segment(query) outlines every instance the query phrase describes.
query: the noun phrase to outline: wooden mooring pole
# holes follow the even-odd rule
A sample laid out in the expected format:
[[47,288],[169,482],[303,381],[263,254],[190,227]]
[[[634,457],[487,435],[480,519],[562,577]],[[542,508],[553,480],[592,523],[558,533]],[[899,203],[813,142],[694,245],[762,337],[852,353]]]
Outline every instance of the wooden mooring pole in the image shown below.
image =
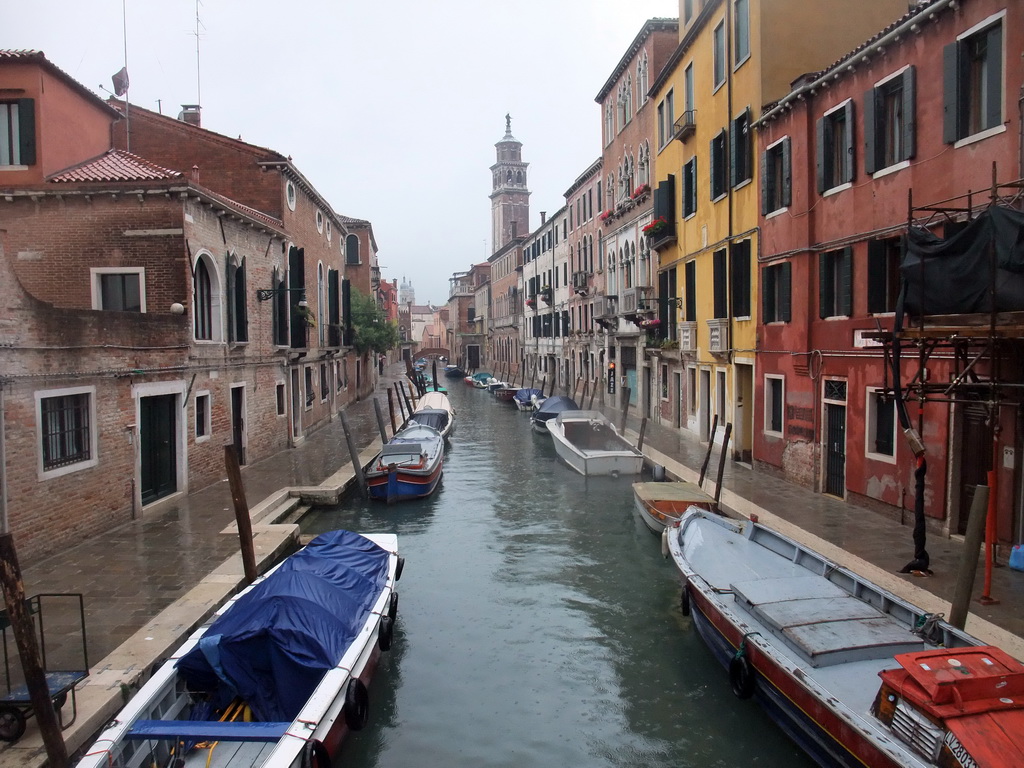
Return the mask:
[[643,448],[644,438],[648,420],[648,419],[645,415],[641,420],[639,431],[637,449],[642,452]]
[[66,768],[69,764],[67,752],[42,665],[33,622],[27,610],[22,576],[16,553],[12,534],[4,533],[0,535],[0,582],[6,606],[7,616],[14,634],[26,684],[51,768]]
[[388,407],[392,432],[393,435],[397,430],[394,404],[393,391],[389,388],[387,389],[388,401]]
[[361,463],[359,459],[359,454],[354,442],[351,431],[345,411],[339,413],[341,419],[344,433],[352,461],[354,473],[362,494],[365,499],[368,494],[368,490],[366,480]]
[[375,412],[382,443],[387,443],[388,439],[382,408],[379,400],[375,396],[373,400]]
[[718,418],[717,414],[713,417],[713,422],[709,438],[708,447],[701,468],[699,476],[698,486],[702,488],[706,473],[709,463],[711,454],[714,444],[714,438],[717,431]]
[[716,478],[715,501],[716,509],[719,505],[722,489],[722,483],[725,463],[728,451],[732,428],[732,422],[727,422],[724,433],[722,446],[720,453],[718,470]]
[[238,531],[244,575],[247,584],[251,584],[257,577],[251,520],[241,476],[237,452],[234,443],[224,444],[225,465],[233,501],[236,524]]
[[620,434],[624,434],[626,425],[628,411],[630,403],[631,391],[630,387],[624,387],[621,391],[621,395],[623,399],[623,403],[619,429]]
[[969,514],[962,555],[950,611],[949,623],[961,629],[965,626],[985,529],[990,489],[984,485],[978,485],[975,489]]

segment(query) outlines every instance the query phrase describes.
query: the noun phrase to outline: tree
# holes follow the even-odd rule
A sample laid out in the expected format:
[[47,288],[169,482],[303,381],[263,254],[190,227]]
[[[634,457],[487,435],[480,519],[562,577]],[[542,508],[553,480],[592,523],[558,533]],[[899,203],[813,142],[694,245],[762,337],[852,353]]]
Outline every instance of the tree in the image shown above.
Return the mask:
[[400,341],[398,329],[395,323],[388,321],[372,297],[363,293],[353,286],[350,293],[351,309],[351,319],[353,331],[353,346],[361,354],[371,351],[375,353],[380,353],[396,347]]

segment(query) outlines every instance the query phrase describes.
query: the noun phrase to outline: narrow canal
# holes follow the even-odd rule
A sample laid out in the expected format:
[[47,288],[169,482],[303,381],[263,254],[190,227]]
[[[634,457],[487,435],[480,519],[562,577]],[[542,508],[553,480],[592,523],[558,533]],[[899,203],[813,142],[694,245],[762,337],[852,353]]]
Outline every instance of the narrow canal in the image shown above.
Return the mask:
[[630,478],[583,478],[558,462],[549,437],[532,433],[526,414],[456,380],[448,382],[458,417],[439,490],[429,499],[390,506],[354,499],[307,516],[302,525],[308,534],[341,527],[363,532],[396,532],[405,563],[394,646],[384,657],[370,690],[370,725],[347,740],[337,765],[358,768],[540,766],[730,766],[810,766],[810,762],[753,703],[733,697],[725,670],[717,665],[679,609],[679,586],[671,564],[661,558],[659,540],[634,516]]

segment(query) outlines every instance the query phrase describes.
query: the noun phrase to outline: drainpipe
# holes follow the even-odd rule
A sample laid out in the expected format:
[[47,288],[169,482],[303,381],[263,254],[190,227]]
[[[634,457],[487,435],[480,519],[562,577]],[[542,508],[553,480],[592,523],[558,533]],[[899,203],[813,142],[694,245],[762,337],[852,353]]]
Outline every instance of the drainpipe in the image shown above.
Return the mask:
[[6,493],[7,489],[6,474],[5,439],[5,393],[1,385],[0,388],[0,533],[10,533],[9,529],[7,503]]

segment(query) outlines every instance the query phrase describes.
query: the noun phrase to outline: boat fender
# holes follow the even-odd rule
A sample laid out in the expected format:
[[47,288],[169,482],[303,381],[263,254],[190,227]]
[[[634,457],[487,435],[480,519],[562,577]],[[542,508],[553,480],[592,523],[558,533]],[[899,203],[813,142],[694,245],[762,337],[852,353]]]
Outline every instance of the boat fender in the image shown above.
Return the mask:
[[378,645],[381,651],[389,651],[393,640],[394,619],[390,615],[385,615],[381,617],[378,630]]
[[358,731],[364,728],[368,722],[369,716],[369,709],[368,692],[365,685],[357,678],[353,677],[350,681],[345,694],[344,714],[346,725],[353,731]]
[[329,754],[325,745],[319,739],[309,739],[303,748],[301,759],[301,768],[330,768],[331,763]]
[[661,539],[661,552],[663,559],[667,559],[670,553],[669,550],[669,538],[668,540],[669,533],[667,527],[662,530]]
[[397,616],[398,604],[399,600],[397,592],[392,592],[389,599],[389,605],[387,615],[394,621]]
[[664,466],[659,464],[654,464],[652,470],[652,477],[655,482],[664,482],[666,479],[666,471]]
[[400,556],[397,563],[395,577],[395,581],[400,580],[404,569],[405,563],[405,558]]
[[688,585],[686,581],[683,581],[680,599],[680,609],[683,616],[689,616],[691,613],[690,596],[688,590]]
[[746,652],[746,642],[749,635],[745,635],[738,650],[729,663],[729,677],[733,692],[739,699],[749,699],[755,691],[755,674]]

